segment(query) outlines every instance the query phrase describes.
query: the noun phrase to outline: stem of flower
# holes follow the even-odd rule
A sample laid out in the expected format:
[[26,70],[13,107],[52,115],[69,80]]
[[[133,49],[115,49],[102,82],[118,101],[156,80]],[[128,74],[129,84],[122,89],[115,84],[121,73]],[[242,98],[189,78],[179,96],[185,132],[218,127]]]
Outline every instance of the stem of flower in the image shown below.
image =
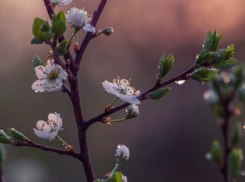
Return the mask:
[[77,33],[78,32],[75,28],[75,30],[69,42],[71,42]]
[[119,122],[127,120],[127,118],[121,118],[123,119],[114,120],[110,120],[107,122]]
[[61,142],[67,147],[69,147],[69,145],[62,139],[61,139],[57,134],[56,139]]
[[114,168],[110,173],[111,173],[111,176],[108,178],[107,178],[106,182],[110,179],[118,168],[121,164],[121,162],[117,162]]
[[119,98],[118,96],[110,105],[109,107],[112,107]]

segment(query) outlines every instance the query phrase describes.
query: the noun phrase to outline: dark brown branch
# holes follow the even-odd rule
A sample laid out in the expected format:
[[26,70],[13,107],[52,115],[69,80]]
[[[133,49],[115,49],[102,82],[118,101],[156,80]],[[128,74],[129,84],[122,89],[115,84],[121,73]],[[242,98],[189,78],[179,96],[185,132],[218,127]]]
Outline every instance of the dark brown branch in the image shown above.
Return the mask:
[[[65,60],[65,61],[69,59],[70,59],[71,63],[71,71],[75,73],[76,71],[73,70],[77,70],[75,66],[73,58],[70,52],[69,47],[67,49],[67,53],[63,55]],[[49,16],[52,21],[52,16],[54,12],[54,10],[50,2],[50,0],[43,0],[45,4],[45,6],[47,10]],[[63,34],[59,39],[58,37],[58,41],[61,42],[66,39],[64,38]]]
[[0,182],[4,182],[2,171],[2,165],[0,161]]
[[64,83],[63,81],[62,92],[66,92],[69,96],[71,96],[71,92],[68,87],[67,87]]
[[[186,80],[186,75],[194,71],[195,69],[195,67],[193,66],[181,74],[169,80],[162,83],[158,83],[158,82],[151,88],[146,91],[140,95],[139,94],[138,99],[142,101],[145,100],[148,94],[158,89],[176,81],[181,80]],[[131,104],[129,103],[125,103],[111,109],[111,111],[107,112],[105,112],[91,119],[86,122],[86,127],[88,127],[92,124],[99,121],[102,121],[103,118],[108,116],[120,110],[125,108]]]
[[63,155],[66,155],[71,156],[75,158],[77,158],[81,160],[83,157],[84,156],[78,153],[73,152],[69,152],[66,150],[55,148],[51,147],[38,144],[37,144],[33,142],[24,143],[18,142],[16,142],[11,145],[19,147],[20,146],[24,146],[36,148],[46,151],[48,151],[56,153]]
[[[88,44],[90,41],[90,40],[94,38],[93,34],[90,32],[88,32],[85,37],[82,43],[80,50],[76,52],[75,64],[78,69],[80,65],[80,63],[81,61]],[[91,25],[94,25],[92,26],[96,27],[96,25],[104,8],[107,1],[108,0],[102,0],[97,10],[94,14],[94,16],[92,20]]]

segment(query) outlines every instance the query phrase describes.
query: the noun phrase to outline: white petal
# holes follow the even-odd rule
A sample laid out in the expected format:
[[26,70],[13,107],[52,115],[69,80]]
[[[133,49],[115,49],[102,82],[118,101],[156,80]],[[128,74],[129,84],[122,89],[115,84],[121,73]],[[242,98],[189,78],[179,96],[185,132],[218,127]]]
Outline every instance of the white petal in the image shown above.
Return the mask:
[[67,72],[65,70],[61,70],[59,74],[59,77],[65,80],[67,79]]
[[135,92],[134,95],[138,96],[139,94],[140,96],[140,91],[139,90]]
[[87,19],[87,12],[82,9],[78,9],[74,7],[70,9],[69,12],[69,19],[72,24],[76,26],[82,26],[86,25]]
[[45,81],[44,87],[43,87],[45,91],[50,92],[56,91],[60,90],[63,84],[62,81],[61,81],[57,79],[56,80],[56,81],[52,83],[48,81],[46,83]]
[[121,95],[118,90],[118,89],[115,85],[111,83],[106,80],[107,81],[102,82],[103,87],[105,88],[107,92],[117,96],[117,98],[120,94]]
[[83,29],[87,32],[93,32],[91,33],[95,32],[95,27],[90,24],[87,23],[84,27],[83,25]]
[[126,89],[128,95],[133,95],[134,93],[134,89],[132,87],[128,86]]
[[46,70],[46,74],[48,74],[53,70],[55,70],[55,66],[54,59],[49,59],[47,62],[46,68],[45,72]]
[[48,138],[49,133],[37,130],[34,128],[33,127],[34,131],[34,134],[35,132],[36,136],[41,138],[46,139]]
[[45,74],[46,72],[46,67],[42,65],[43,66],[38,66],[34,68],[36,73],[36,75],[39,79],[43,79],[47,78],[47,74]]
[[69,15],[69,10],[67,14],[66,12],[65,15],[66,21],[70,22]]
[[128,85],[129,84],[128,80],[124,79],[120,80],[120,83],[119,84],[122,89],[125,89]]
[[63,6],[63,5],[67,5],[73,0],[58,0],[58,5]]
[[58,131],[53,131],[55,132],[51,132],[48,136],[47,139],[50,141],[54,139],[55,139],[56,135],[57,137]]
[[44,92],[45,91],[43,87],[45,82],[46,82],[46,79],[42,80],[36,80],[32,85],[32,89],[35,91],[40,92]]
[[36,126],[38,129],[38,130],[42,129],[44,131],[42,132],[46,132],[49,133],[51,130],[51,126],[44,121],[43,120],[39,120],[36,125]]
[[122,95],[122,93],[119,97],[121,100],[132,104],[141,104],[141,102],[137,97],[130,95]]

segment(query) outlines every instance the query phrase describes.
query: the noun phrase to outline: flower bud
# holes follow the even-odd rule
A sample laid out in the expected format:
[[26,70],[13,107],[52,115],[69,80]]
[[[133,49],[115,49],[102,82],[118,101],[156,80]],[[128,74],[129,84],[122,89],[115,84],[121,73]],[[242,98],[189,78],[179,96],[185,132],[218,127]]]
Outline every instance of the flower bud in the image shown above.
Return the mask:
[[124,162],[129,159],[130,154],[129,151],[128,147],[127,147],[124,145],[118,145],[116,152],[116,156],[120,162]]
[[211,152],[211,161],[218,165],[219,166],[222,164],[223,160],[223,151],[219,143],[220,142],[216,140],[214,141],[213,141],[211,150],[210,154]]
[[229,172],[231,179],[236,179],[240,174],[241,170],[241,166],[243,158],[243,154],[241,149],[233,149],[229,155]]
[[11,133],[11,134],[14,140],[18,142],[25,142],[29,140],[24,134],[18,131],[13,128],[7,130]]
[[131,119],[137,117],[139,114],[139,110],[138,105],[132,104],[129,106],[128,106],[126,110],[127,114],[126,119]]
[[99,32],[100,35],[102,33],[108,36],[112,35],[114,33],[114,29],[112,27],[108,27]]
[[9,136],[2,130],[0,130],[0,143],[10,144],[11,143],[11,139],[10,136]]
[[122,175],[122,182],[127,182],[127,176]]
[[243,132],[242,128],[243,128],[241,123],[237,123],[237,124],[234,128],[232,134],[231,132],[230,141],[232,145],[235,145],[241,140],[243,136]]

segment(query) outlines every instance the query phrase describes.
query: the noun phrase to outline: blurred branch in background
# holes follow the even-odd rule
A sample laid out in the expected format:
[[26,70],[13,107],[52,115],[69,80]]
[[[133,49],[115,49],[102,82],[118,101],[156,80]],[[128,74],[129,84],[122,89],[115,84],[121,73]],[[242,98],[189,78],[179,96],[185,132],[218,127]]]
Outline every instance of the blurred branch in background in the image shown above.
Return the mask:
[[6,157],[6,154],[4,148],[2,144],[0,144],[0,182],[5,182],[5,179],[3,175],[3,163]]
[[210,153],[208,153],[206,157],[213,162],[218,167],[224,178],[224,182],[235,182],[238,176],[241,175],[241,166],[243,158],[243,153],[242,149],[236,147],[238,143],[239,143],[243,136],[243,130],[242,123],[237,123],[233,129],[232,133],[229,132],[230,122],[231,117],[238,115],[241,113],[240,109],[234,105],[234,101],[237,95],[239,99],[244,105],[245,92],[243,91],[244,87],[244,84],[242,84],[244,75],[243,66],[238,66],[233,68],[232,72],[229,74],[225,73],[221,73],[219,77],[214,77],[210,86],[210,90],[206,91],[203,96],[205,100],[212,108],[217,119],[217,122],[221,129],[223,136],[223,148],[220,144],[218,140],[214,140]]

